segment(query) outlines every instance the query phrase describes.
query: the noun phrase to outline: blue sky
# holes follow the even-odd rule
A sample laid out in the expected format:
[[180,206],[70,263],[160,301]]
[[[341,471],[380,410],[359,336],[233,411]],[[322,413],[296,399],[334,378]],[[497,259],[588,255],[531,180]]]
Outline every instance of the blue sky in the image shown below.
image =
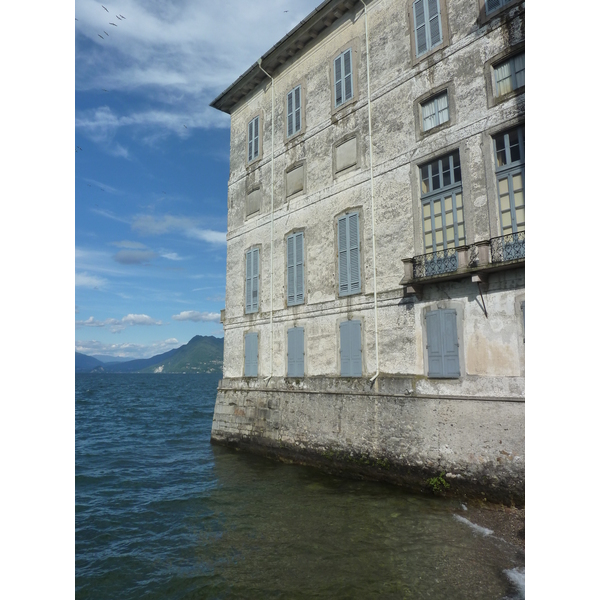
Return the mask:
[[222,336],[220,309],[224,308],[225,287],[227,184],[229,169],[229,116],[209,107],[210,102],[321,2],[314,0],[276,0],[268,2],[212,1],[120,0],[116,3],[81,0],[75,1],[75,229],[75,323],[76,351],[91,355],[148,357],[186,343],[196,334]]

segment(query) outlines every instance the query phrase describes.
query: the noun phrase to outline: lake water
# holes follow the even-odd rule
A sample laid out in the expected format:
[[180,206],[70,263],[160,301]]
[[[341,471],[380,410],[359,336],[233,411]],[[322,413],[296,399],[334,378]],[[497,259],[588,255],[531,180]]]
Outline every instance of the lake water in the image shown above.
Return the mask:
[[218,375],[122,374],[76,374],[76,598],[81,599],[164,599],[371,598],[485,600],[524,597],[524,561],[520,551],[488,531],[470,525],[468,509],[456,501],[404,493],[395,486],[330,477],[310,468],[288,465],[209,444]]

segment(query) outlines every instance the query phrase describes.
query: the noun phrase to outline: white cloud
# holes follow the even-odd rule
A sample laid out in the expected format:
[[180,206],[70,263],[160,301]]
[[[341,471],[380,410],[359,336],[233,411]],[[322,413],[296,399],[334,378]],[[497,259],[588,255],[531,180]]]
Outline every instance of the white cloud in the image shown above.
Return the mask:
[[196,221],[188,217],[180,217],[167,214],[159,217],[152,215],[139,215],[134,218],[131,229],[143,235],[160,235],[175,232],[181,232],[189,238],[214,244],[226,244],[226,233],[197,227]]
[[172,316],[173,319],[179,321],[207,322],[220,322],[220,313],[209,312],[187,311],[183,311],[177,315]]
[[170,253],[165,253],[161,254],[162,257],[167,259],[169,260],[178,261],[185,260],[184,257],[179,256],[176,252],[168,252]]
[[126,240],[124,240],[117,242],[113,242],[110,244],[122,248],[131,249],[146,249],[147,247],[145,244],[138,242]]
[[188,237],[211,243],[218,244],[226,244],[226,233],[209,230],[194,228],[189,228],[185,233]]
[[76,328],[89,327],[108,327],[112,333],[117,333],[123,330],[126,327],[117,319],[109,318],[103,321],[96,320],[92,315],[86,320],[82,320],[76,321]]
[[105,355],[132,359],[141,358],[148,358],[165,352],[181,345],[179,341],[175,338],[168,338],[170,339],[153,342],[149,344],[119,343],[105,343],[94,340],[88,341],[76,341],[75,351],[88,355]]
[[122,318],[122,323],[130,325],[162,325],[162,322],[157,320],[153,319],[147,315],[143,314],[130,314]]
[[75,276],[75,283],[76,287],[85,287],[95,289],[99,289],[103,287],[107,284],[107,280],[98,276],[90,275],[86,272],[78,272]]
[[[91,139],[125,156],[127,151],[113,140],[118,129],[127,128],[143,132],[150,141],[161,135],[175,134],[185,138],[193,128],[228,127],[229,117],[209,107],[210,102],[321,2],[318,0],[272,0],[268,2],[248,2],[244,0],[177,0],[120,0],[119,9],[127,18],[123,21],[116,20],[117,27],[107,27],[107,14],[95,0],[76,0],[76,89],[80,91],[91,90],[127,93],[131,96],[143,92],[145,103],[121,114],[107,105],[108,94],[103,105],[77,114],[76,126]],[[111,35],[104,36],[104,29]]]

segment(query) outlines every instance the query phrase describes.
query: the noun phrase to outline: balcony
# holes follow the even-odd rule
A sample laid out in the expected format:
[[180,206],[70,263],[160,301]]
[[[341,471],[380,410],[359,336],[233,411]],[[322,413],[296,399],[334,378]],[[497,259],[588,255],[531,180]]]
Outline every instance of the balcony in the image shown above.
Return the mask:
[[474,282],[481,282],[487,279],[487,273],[523,266],[525,262],[525,231],[493,238],[473,244],[403,259],[404,267],[404,276],[400,283],[405,286],[406,293],[417,293],[423,284],[444,281],[456,280],[471,277]]

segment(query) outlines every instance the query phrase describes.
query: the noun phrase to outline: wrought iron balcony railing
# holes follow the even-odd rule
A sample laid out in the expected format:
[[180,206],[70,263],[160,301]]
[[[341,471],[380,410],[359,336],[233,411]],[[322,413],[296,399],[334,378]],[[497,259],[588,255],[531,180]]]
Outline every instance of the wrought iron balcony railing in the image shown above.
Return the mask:
[[415,279],[433,276],[456,271],[458,267],[458,261],[456,249],[447,249],[413,257],[413,276]]
[[511,261],[525,258],[525,230],[514,234],[510,234],[490,239],[490,246],[491,262],[495,263]]

